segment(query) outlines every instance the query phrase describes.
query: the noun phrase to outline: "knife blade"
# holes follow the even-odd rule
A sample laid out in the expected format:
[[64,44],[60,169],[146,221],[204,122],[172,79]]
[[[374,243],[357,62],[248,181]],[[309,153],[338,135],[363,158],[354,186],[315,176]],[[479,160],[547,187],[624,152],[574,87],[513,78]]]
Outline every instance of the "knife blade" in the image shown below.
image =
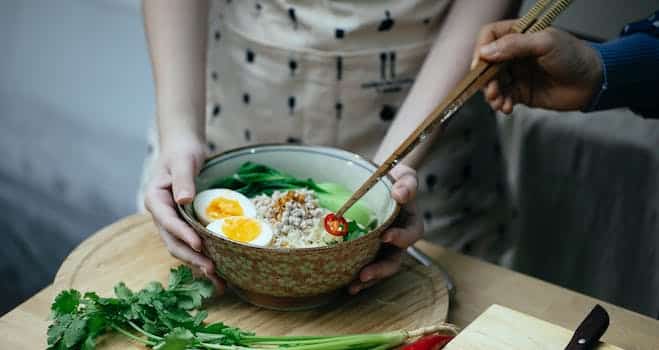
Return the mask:
[[603,307],[599,305],[595,305],[595,306],[580,324],[575,331],[571,340],[565,348],[565,350],[592,350],[597,346],[601,337],[605,332],[609,325],[609,315]]

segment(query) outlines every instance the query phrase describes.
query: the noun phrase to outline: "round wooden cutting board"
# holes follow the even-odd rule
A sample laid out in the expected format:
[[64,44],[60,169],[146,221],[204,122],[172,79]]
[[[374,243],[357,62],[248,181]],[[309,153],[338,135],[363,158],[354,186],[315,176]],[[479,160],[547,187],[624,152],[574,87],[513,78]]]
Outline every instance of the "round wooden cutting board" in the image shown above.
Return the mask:
[[[219,321],[264,335],[307,334],[323,335],[374,332],[399,329],[412,329],[445,321],[449,304],[448,291],[440,273],[435,269],[422,266],[410,258],[406,258],[400,273],[353,297],[347,295],[339,301],[321,308],[300,312],[280,312],[261,309],[243,302],[230,292],[209,302],[207,308],[209,315],[208,321]],[[60,268],[53,283],[57,289],[75,288],[81,291],[95,291],[102,296],[113,296],[113,285],[123,280],[131,289],[142,289],[149,281],[158,280],[166,284],[170,268],[177,266],[181,263],[169,254],[160,239],[150,217],[145,215],[135,215],[126,218],[102,230],[85,241],[70,254]],[[127,344],[112,344],[110,348],[126,348]]]

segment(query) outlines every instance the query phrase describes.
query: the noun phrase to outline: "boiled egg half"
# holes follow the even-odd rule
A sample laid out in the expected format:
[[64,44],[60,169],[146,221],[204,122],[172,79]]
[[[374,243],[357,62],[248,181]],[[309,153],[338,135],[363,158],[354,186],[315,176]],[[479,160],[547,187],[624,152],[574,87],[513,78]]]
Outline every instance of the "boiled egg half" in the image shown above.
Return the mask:
[[242,216],[235,216],[231,217],[227,217],[210,223],[206,228],[212,232],[237,242],[260,246],[268,246],[272,240],[273,236],[272,230],[268,224],[254,218]]
[[195,197],[193,203],[193,207],[198,220],[205,226],[213,222],[227,217],[240,216],[256,218],[256,209],[253,203],[241,193],[227,189],[210,189],[198,193]]

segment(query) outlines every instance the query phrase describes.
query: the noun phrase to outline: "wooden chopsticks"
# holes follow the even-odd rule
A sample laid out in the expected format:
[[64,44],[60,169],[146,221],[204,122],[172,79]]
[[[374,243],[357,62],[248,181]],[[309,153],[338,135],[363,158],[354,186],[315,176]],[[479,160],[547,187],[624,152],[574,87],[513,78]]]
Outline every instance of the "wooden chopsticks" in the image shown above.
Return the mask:
[[[502,67],[503,63],[493,64],[484,61],[480,62],[474,67],[424,120],[352,195],[340,209],[336,212],[336,216],[342,217],[347,210],[362,197],[402,159],[427,138],[438,125],[443,130],[455,113],[461,108],[463,104],[486,84],[493,79]],[[539,0],[523,17],[519,18],[513,27],[513,32],[522,33],[531,33],[540,31],[548,27],[560,13],[564,11],[570,4],[572,0]]]

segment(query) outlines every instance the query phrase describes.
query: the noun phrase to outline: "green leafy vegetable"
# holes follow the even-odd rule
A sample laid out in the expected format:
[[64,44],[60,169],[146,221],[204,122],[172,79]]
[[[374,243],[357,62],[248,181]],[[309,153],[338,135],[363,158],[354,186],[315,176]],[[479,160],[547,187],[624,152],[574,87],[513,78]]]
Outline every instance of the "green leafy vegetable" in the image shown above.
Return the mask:
[[167,289],[158,282],[151,282],[142,290],[133,292],[122,281],[114,287],[115,298],[102,298],[92,291],[83,295],[75,290],[63,290],[55,299],[51,307],[53,320],[47,331],[48,349],[67,350],[95,350],[98,337],[113,331],[139,343],[158,350],[183,350],[206,349],[233,350],[385,350],[399,346],[408,340],[439,331],[455,331],[451,327],[443,324],[411,331],[397,331],[378,334],[367,334],[340,336],[259,336],[219,322],[208,324],[203,322],[208,315],[206,311],[199,309],[203,301],[212,294],[212,284],[207,280],[194,278],[188,267],[182,266],[171,270]]
[[66,347],[68,348],[72,347],[80,341],[85,335],[85,328],[87,324],[87,319],[75,318],[77,319],[73,319],[64,332],[63,340]]
[[250,198],[262,194],[271,194],[277,190],[282,191],[303,188],[307,188],[313,190],[318,193],[324,191],[311,179],[304,180],[296,178],[264,165],[251,162],[244,162],[233,176],[222,178],[214,182],[210,187],[215,188],[228,188],[239,192]]
[[70,325],[73,319],[70,315],[62,315],[57,317],[53,323],[49,327],[47,333],[47,340],[48,344],[54,344],[59,342]]
[[181,328],[176,328],[166,335],[163,342],[154,347],[154,349],[159,350],[184,350],[194,343],[194,334],[189,330]]
[[122,281],[114,287],[115,298],[101,298],[94,293],[86,293],[83,297],[77,290],[62,291],[55,299],[51,307],[53,321],[47,331],[49,349],[94,349],[96,338],[112,329],[147,345],[155,346],[160,344],[166,335],[177,329],[200,329],[208,313],[200,310],[194,314],[190,312],[201,307],[203,300],[211,296],[213,291],[212,285],[207,279],[195,279],[188,267],[181,266],[170,271],[169,286],[165,289],[159,282],[151,282],[142,290],[133,293]]
[[[325,191],[316,193],[320,206],[334,212],[338,211],[349,198],[352,194],[352,192],[344,186],[336,183],[321,183],[317,186]],[[364,227],[367,227],[375,221],[375,215],[371,209],[361,200],[359,200],[344,214],[344,218],[355,221]]]
[[374,230],[377,225],[377,221],[372,221],[370,225],[366,227],[361,226],[359,223],[353,221],[349,221],[349,225],[348,232],[343,238],[344,241],[349,241],[361,237]]
[[68,290],[60,293],[56,298],[54,302],[51,307],[54,316],[69,314],[76,310],[80,302],[80,298],[81,296],[79,292],[75,290]]

